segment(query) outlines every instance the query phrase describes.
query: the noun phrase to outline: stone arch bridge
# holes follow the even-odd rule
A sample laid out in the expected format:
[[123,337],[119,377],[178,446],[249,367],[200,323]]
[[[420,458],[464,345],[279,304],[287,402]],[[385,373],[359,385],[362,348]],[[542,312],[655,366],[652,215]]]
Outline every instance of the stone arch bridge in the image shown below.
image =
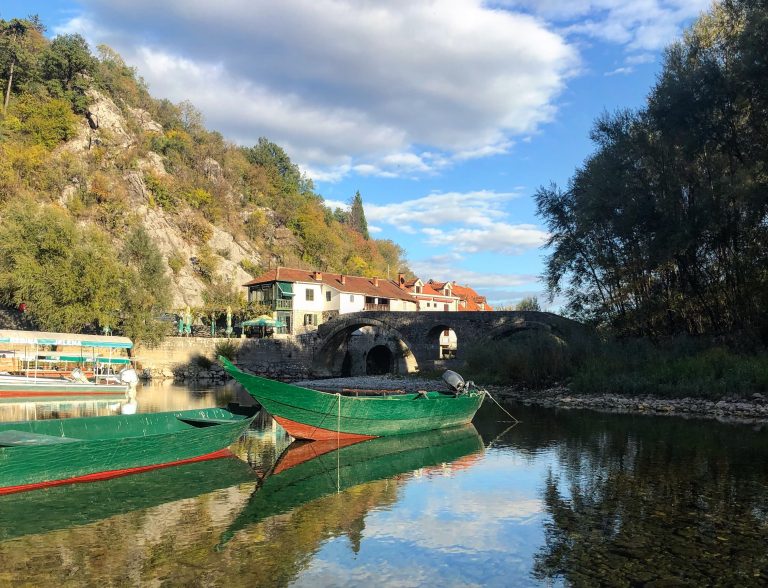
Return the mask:
[[[315,346],[312,371],[317,376],[355,375],[371,373],[372,366],[380,373],[410,373],[416,371],[457,368],[463,364],[467,349],[483,342],[502,339],[520,331],[533,330],[548,332],[566,341],[586,332],[586,327],[575,321],[547,312],[521,311],[494,311],[490,312],[362,312],[340,315],[319,326]],[[450,358],[441,357],[440,336],[449,330],[454,332],[457,345]]]

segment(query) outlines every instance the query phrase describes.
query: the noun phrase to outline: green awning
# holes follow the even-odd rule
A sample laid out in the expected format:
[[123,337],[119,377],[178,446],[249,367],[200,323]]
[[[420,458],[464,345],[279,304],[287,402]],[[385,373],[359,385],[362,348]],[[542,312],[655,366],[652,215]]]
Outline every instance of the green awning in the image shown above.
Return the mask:
[[66,333],[35,332],[31,331],[0,330],[0,343],[9,343],[29,345],[48,345],[82,347],[113,348],[120,348],[129,349],[133,347],[131,340],[125,337],[94,335],[85,335]]
[[293,297],[294,293],[292,287],[292,283],[288,282],[277,282],[278,289],[280,293],[283,297]]
[[261,316],[254,319],[246,320],[241,323],[241,326],[245,327],[250,326],[261,326],[278,327],[282,327],[286,326],[285,323],[277,319],[267,316]]

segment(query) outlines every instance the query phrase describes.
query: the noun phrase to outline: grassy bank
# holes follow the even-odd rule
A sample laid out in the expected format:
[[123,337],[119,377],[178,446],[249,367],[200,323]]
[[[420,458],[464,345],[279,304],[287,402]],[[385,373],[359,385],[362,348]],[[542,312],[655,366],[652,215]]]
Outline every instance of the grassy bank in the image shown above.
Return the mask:
[[627,396],[650,395],[669,398],[693,397],[708,399],[727,397],[749,398],[755,393],[768,394],[768,351],[761,349],[756,352],[737,351],[701,340],[683,339],[654,344],[646,340],[617,341],[579,340],[566,342],[548,333],[529,332],[469,350],[466,375],[479,382],[539,389],[565,383],[575,394],[617,394]]

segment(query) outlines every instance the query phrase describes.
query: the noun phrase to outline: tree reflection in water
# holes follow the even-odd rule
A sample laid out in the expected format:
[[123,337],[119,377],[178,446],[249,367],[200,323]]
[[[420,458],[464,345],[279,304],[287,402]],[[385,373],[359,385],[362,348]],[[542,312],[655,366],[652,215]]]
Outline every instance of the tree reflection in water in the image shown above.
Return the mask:
[[564,579],[573,586],[711,585],[734,586],[760,586],[768,584],[768,431],[705,421],[613,415],[606,417],[583,412],[557,422],[567,427],[556,446],[561,472],[550,471],[542,494],[551,519],[545,526],[545,544],[535,557],[533,576],[540,580]]

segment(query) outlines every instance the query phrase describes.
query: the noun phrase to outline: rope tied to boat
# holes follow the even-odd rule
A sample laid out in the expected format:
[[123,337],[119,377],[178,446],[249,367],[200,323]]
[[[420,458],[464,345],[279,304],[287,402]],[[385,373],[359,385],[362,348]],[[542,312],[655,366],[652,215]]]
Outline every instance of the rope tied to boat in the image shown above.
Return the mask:
[[337,458],[337,494],[340,493],[340,430],[340,423],[341,401],[341,393],[337,393],[337,407],[338,405],[337,414],[337,446],[336,450]]
[[491,393],[484,389],[481,391],[483,392],[496,403],[497,406],[508,416],[512,419],[511,423],[512,422],[516,424],[521,422],[509,412],[495,399]]

